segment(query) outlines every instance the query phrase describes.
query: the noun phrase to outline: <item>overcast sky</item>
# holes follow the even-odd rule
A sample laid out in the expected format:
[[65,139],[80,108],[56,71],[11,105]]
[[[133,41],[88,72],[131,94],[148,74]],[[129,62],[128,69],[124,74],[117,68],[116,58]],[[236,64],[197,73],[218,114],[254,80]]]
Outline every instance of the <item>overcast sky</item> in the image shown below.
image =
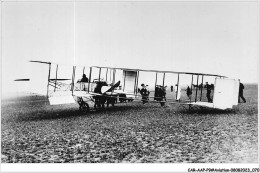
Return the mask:
[[62,64],[88,66],[92,65],[118,67],[197,72],[218,74],[241,79],[242,82],[257,82],[258,78],[257,74],[259,51],[259,9],[256,2],[150,2],[42,2],[13,2],[3,1],[2,6],[2,91],[7,92],[11,90],[15,90],[12,81],[17,78],[27,78],[40,72],[30,72],[28,60],[36,60],[49,61]]

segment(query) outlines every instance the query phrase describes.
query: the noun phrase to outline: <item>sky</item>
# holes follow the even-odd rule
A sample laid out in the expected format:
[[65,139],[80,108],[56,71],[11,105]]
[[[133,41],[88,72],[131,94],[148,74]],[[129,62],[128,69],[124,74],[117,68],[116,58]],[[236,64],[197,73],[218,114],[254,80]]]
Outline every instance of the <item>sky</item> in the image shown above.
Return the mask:
[[22,1],[2,1],[1,6],[1,32],[2,36],[1,43],[1,70],[2,94],[31,88],[23,82],[13,82],[13,79],[39,77],[45,80],[47,72],[36,65],[27,61],[32,60],[48,61],[68,66],[70,78],[72,71],[72,65],[76,65],[81,68],[85,66],[104,66],[149,69],[208,73],[222,75],[238,79],[245,83],[258,83],[259,45],[259,10],[257,2],[224,2],[182,1],[166,2],[141,1],[137,2],[94,2],[74,1],[60,2],[42,1],[38,2]]

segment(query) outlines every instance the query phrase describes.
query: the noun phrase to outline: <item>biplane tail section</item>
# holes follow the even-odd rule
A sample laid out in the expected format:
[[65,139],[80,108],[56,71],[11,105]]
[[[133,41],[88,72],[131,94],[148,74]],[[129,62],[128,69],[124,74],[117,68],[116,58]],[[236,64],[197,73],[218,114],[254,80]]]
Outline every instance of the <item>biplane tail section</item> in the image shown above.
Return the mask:
[[207,107],[210,108],[214,108],[223,110],[227,109],[231,109],[234,107],[232,106],[238,105],[239,84],[241,82],[240,81],[236,79],[222,78],[216,78],[215,81],[213,98],[213,102],[205,102],[199,101],[195,102],[185,103],[186,104],[197,106]]
[[215,83],[214,95],[213,102],[214,108],[223,109],[232,108],[233,106],[238,104],[239,83],[239,80],[233,79],[222,79],[216,78]]

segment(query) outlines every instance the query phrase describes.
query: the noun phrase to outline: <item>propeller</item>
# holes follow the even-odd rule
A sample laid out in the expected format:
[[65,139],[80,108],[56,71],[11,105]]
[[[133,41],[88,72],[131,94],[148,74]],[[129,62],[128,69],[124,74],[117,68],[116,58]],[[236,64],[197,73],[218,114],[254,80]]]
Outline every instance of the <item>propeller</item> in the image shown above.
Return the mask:
[[28,62],[42,63],[47,64],[51,64],[51,62],[38,61],[34,61],[32,60]]
[[13,80],[16,81],[30,81],[30,79],[15,79],[17,80]]

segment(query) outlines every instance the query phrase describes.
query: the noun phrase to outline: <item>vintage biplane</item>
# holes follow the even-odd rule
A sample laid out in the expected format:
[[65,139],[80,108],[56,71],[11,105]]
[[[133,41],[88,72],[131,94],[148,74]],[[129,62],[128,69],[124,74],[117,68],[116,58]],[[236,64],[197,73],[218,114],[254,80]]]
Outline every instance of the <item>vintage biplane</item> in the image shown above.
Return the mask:
[[[123,103],[135,101],[139,101],[144,104],[148,102],[159,103],[163,106],[167,103],[176,103],[189,106],[189,109],[195,106],[222,109],[229,109],[238,104],[239,83],[239,79],[230,79],[225,76],[212,74],[170,71],[150,70],[138,69],[91,66],[87,68],[84,66],[67,66],[49,62],[37,61],[29,61],[38,64],[34,66],[33,73],[40,72],[40,75],[36,75],[29,79],[19,79],[15,81],[30,81],[33,89],[41,88],[45,88],[43,92],[34,91],[37,93],[47,94],[48,100],[51,105],[78,103],[80,111],[89,111],[91,105],[97,110],[102,109],[110,104],[113,106],[118,103]],[[206,98],[206,90],[203,86],[205,82],[210,80],[214,83],[210,97],[214,99],[210,103]],[[187,92],[187,87],[189,87],[191,91],[191,96],[187,97],[185,93]],[[141,84],[148,94],[144,95],[142,93]],[[147,84],[153,87],[149,89]],[[171,85],[171,91],[167,86]],[[175,88],[175,91],[172,90],[174,84]]]

